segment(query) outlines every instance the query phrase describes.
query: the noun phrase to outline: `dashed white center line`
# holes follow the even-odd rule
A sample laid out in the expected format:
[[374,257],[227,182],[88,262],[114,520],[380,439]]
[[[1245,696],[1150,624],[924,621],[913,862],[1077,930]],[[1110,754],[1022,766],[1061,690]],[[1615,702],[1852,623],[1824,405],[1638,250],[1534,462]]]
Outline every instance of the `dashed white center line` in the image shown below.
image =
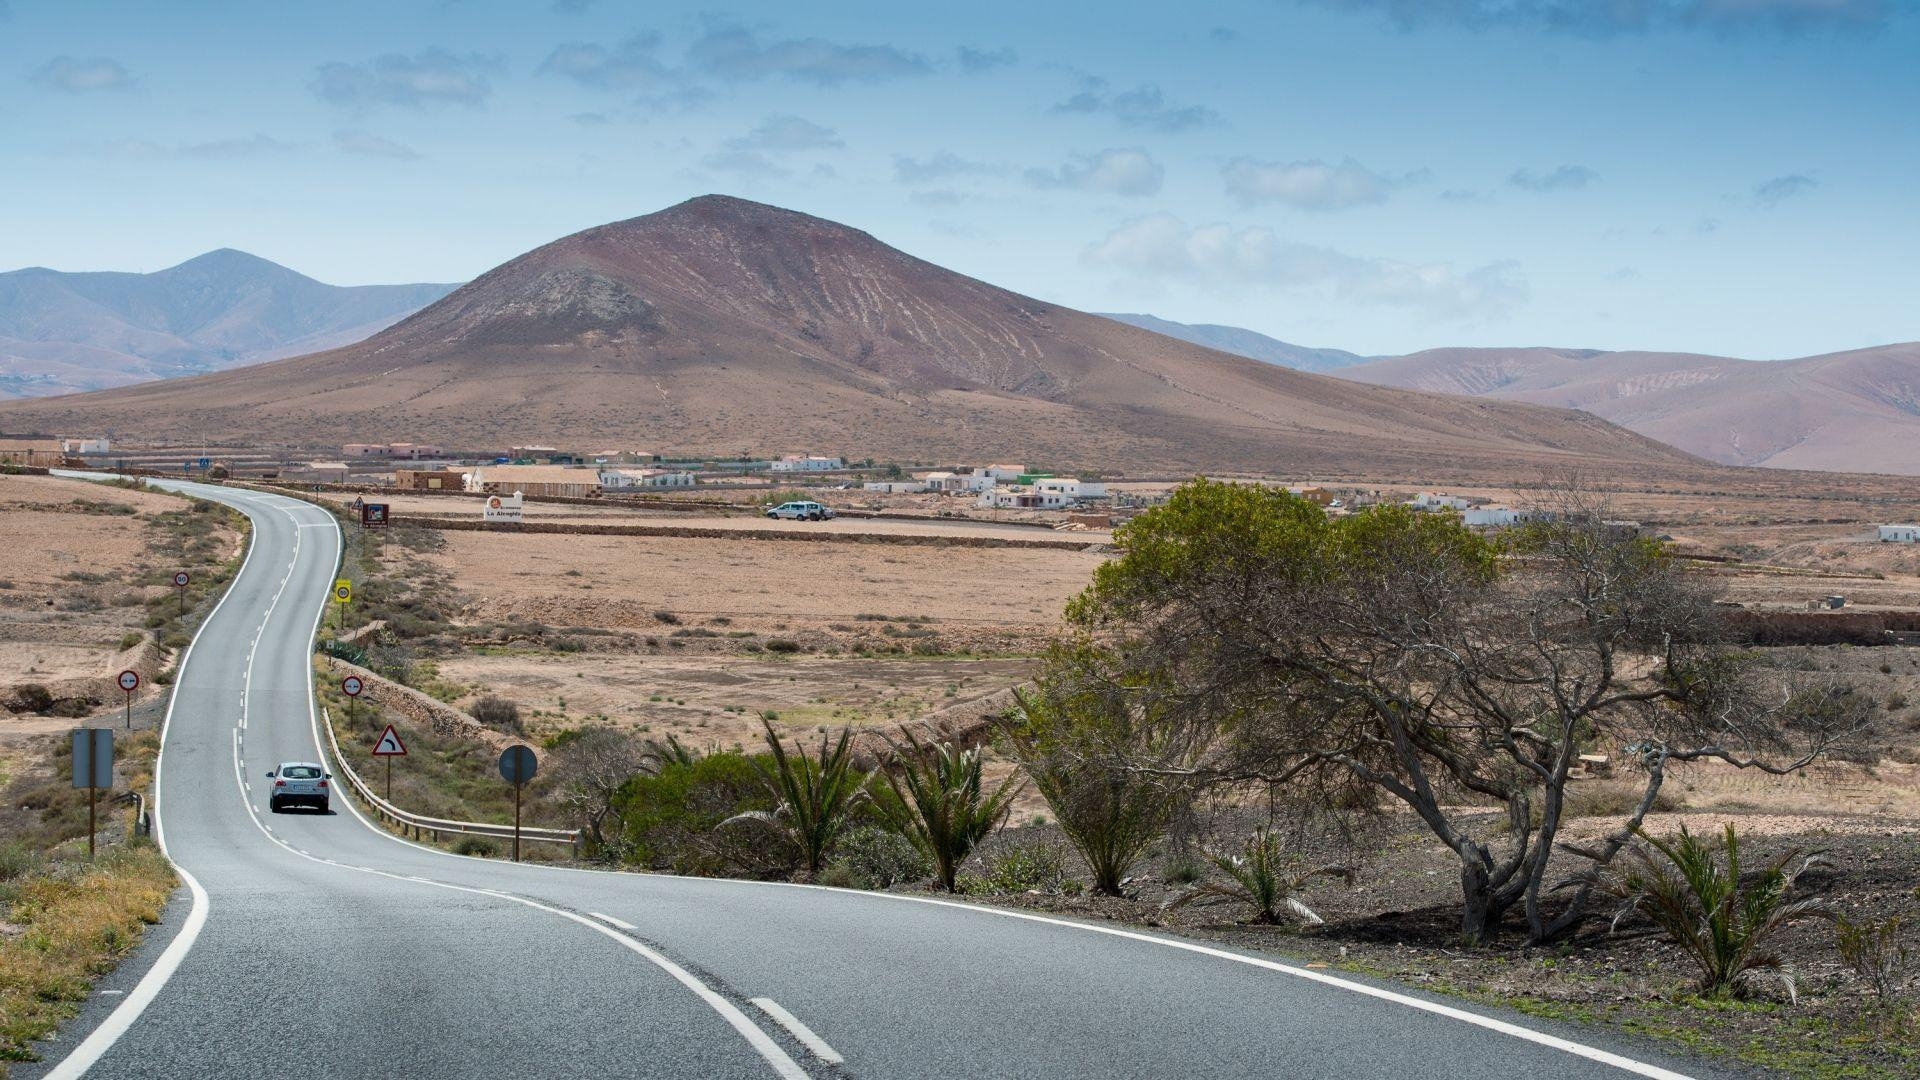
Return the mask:
[[828,1064],[839,1065],[844,1063],[844,1058],[826,1042],[791,1013],[771,998],[760,997],[750,999],[752,1003],[782,1026],[815,1057]]
[[605,914],[594,912],[587,912],[590,917],[595,918],[624,931],[635,931],[637,927],[629,923]]

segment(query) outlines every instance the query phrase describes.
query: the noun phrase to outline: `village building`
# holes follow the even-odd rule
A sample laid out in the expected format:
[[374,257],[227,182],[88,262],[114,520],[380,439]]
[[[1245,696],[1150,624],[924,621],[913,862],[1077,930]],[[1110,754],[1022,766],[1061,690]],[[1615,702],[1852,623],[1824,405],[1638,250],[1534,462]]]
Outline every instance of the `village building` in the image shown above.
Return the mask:
[[59,466],[63,461],[66,455],[60,442],[48,440],[0,439],[0,464],[45,468]]
[[926,491],[945,494],[950,493],[964,492],[968,490],[968,479],[955,473],[946,471],[937,471],[925,474],[919,478],[924,483]]
[[1026,473],[1026,466],[1018,464],[995,463],[975,472],[982,473],[996,481],[1005,482],[1014,482]]
[[1070,478],[1049,478],[1036,481],[1030,486],[997,487],[981,492],[975,504],[983,508],[1063,510],[1078,506],[1087,501],[1107,498],[1107,489],[1105,483],[1085,482]]
[[301,464],[293,464],[281,470],[281,478],[301,483],[345,484],[349,482],[350,472],[348,464],[343,461],[314,461]]
[[105,436],[95,438],[73,438],[61,440],[61,448],[64,453],[70,455],[105,455],[111,452],[111,440]]
[[613,491],[652,488],[691,487],[696,483],[694,473],[661,469],[633,469],[601,468],[598,473],[601,486],[605,491]]
[[598,497],[602,488],[598,473],[593,470],[551,465],[489,465],[475,468],[468,474],[466,488],[468,492],[488,494],[510,494],[516,492],[535,497]]
[[1880,542],[1897,543],[1920,543],[1920,525],[1902,524],[1878,526],[1878,538]]
[[1423,511],[1464,511],[1474,504],[1465,497],[1455,496],[1442,492],[1422,492],[1409,500],[1407,505],[1416,510]]
[[844,468],[844,463],[842,458],[804,454],[789,454],[768,463],[772,472],[820,472],[838,470]]
[[1316,486],[1290,486],[1285,489],[1289,494],[1324,508],[1329,506],[1335,501],[1332,493],[1324,488]]
[[913,494],[925,492],[929,489],[924,481],[916,480],[901,480],[899,481],[885,481],[867,482],[862,485],[864,491],[881,494]]
[[657,461],[657,455],[646,451],[609,449],[597,452],[592,457],[592,462],[597,465],[648,465]]
[[393,474],[395,487],[403,490],[426,491],[461,491],[465,489],[466,469],[396,469]]
[[342,458],[348,461],[370,459],[421,460],[442,457],[446,454],[445,449],[437,445],[411,442],[394,442],[381,444],[353,443],[344,444],[342,448]]
[[1498,505],[1489,505],[1467,508],[1461,511],[1463,524],[1472,527],[1481,527],[1496,528],[1511,526],[1520,522],[1527,516],[1523,513],[1511,507]]

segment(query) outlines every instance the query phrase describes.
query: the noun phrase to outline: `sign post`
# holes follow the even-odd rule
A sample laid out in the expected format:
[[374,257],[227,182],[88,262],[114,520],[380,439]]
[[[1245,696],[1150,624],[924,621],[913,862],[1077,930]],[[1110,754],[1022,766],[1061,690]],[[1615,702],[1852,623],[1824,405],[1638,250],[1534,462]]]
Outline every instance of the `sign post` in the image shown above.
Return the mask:
[[130,669],[122,671],[117,678],[118,685],[126,693],[126,729],[131,730],[131,699],[140,682],[140,676],[136,671]]
[[398,756],[406,756],[407,750],[393,726],[389,723],[371,754],[385,759],[386,775],[386,799],[391,802],[392,759]]
[[342,681],[341,685],[342,691],[349,699],[349,718],[350,728],[355,724],[356,716],[354,707],[358,697],[364,689],[362,681],[358,676],[348,675]]
[[524,745],[513,745],[504,750],[499,762],[499,770],[506,781],[514,785],[515,803],[513,861],[519,861],[520,856],[522,791],[524,784],[530,781],[537,772],[538,762],[532,749]]
[[176,573],[173,578],[173,583],[178,590],[180,614],[184,619],[186,613],[185,594],[186,588],[190,580],[188,573],[182,571]]
[[90,860],[95,853],[96,811],[97,790],[101,788],[111,789],[113,768],[113,736],[110,728],[77,728],[72,731],[72,785],[75,790],[86,788],[89,792],[89,818],[88,851]]
[[352,597],[352,582],[348,579],[342,578],[335,581],[333,592],[333,598],[338,606],[339,613],[337,623],[336,636],[344,632],[344,622],[346,605],[350,604]]

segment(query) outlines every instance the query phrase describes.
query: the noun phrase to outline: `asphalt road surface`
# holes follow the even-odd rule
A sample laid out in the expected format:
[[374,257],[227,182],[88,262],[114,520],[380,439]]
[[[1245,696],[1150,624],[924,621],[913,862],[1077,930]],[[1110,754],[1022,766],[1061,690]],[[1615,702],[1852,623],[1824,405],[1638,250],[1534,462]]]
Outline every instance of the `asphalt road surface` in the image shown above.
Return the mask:
[[307,1075],[317,1077],[993,1077],[1594,1078],[1728,1075],[1572,1027],[1553,1026],[1174,938],[951,902],[798,886],[563,869],[455,856],[408,843],[366,823],[341,792],[331,814],[267,812],[268,771],[284,760],[322,760],[309,681],[312,638],[335,573],[340,537],[328,513],[298,500],[246,490],[166,483],[241,508],[255,525],[248,561],[194,643],[176,684],[157,781],[161,840],[190,883],[178,929],[115,976],[116,996],[94,1002],[34,1075],[106,1077]]

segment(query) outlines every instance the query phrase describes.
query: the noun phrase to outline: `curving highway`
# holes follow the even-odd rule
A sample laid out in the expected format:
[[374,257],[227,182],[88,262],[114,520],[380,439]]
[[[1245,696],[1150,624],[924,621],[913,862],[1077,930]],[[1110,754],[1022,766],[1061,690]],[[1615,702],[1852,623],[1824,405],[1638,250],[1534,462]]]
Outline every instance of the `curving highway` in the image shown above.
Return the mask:
[[1595,1036],[1170,937],[940,900],[786,885],[576,870],[459,857],[409,843],[366,823],[343,794],[330,815],[266,813],[267,771],[283,760],[322,760],[309,678],[312,639],[335,570],[341,538],[330,514],[296,499],[230,488],[156,482],[237,507],[254,523],[248,560],[183,661],[166,724],[157,784],[159,836],[192,894],[178,928],[120,974],[127,992],[92,1007],[35,1072],[51,1077],[231,1077],[291,1073],[328,1077],[1054,1077],[1597,1078],[1731,1075]]

